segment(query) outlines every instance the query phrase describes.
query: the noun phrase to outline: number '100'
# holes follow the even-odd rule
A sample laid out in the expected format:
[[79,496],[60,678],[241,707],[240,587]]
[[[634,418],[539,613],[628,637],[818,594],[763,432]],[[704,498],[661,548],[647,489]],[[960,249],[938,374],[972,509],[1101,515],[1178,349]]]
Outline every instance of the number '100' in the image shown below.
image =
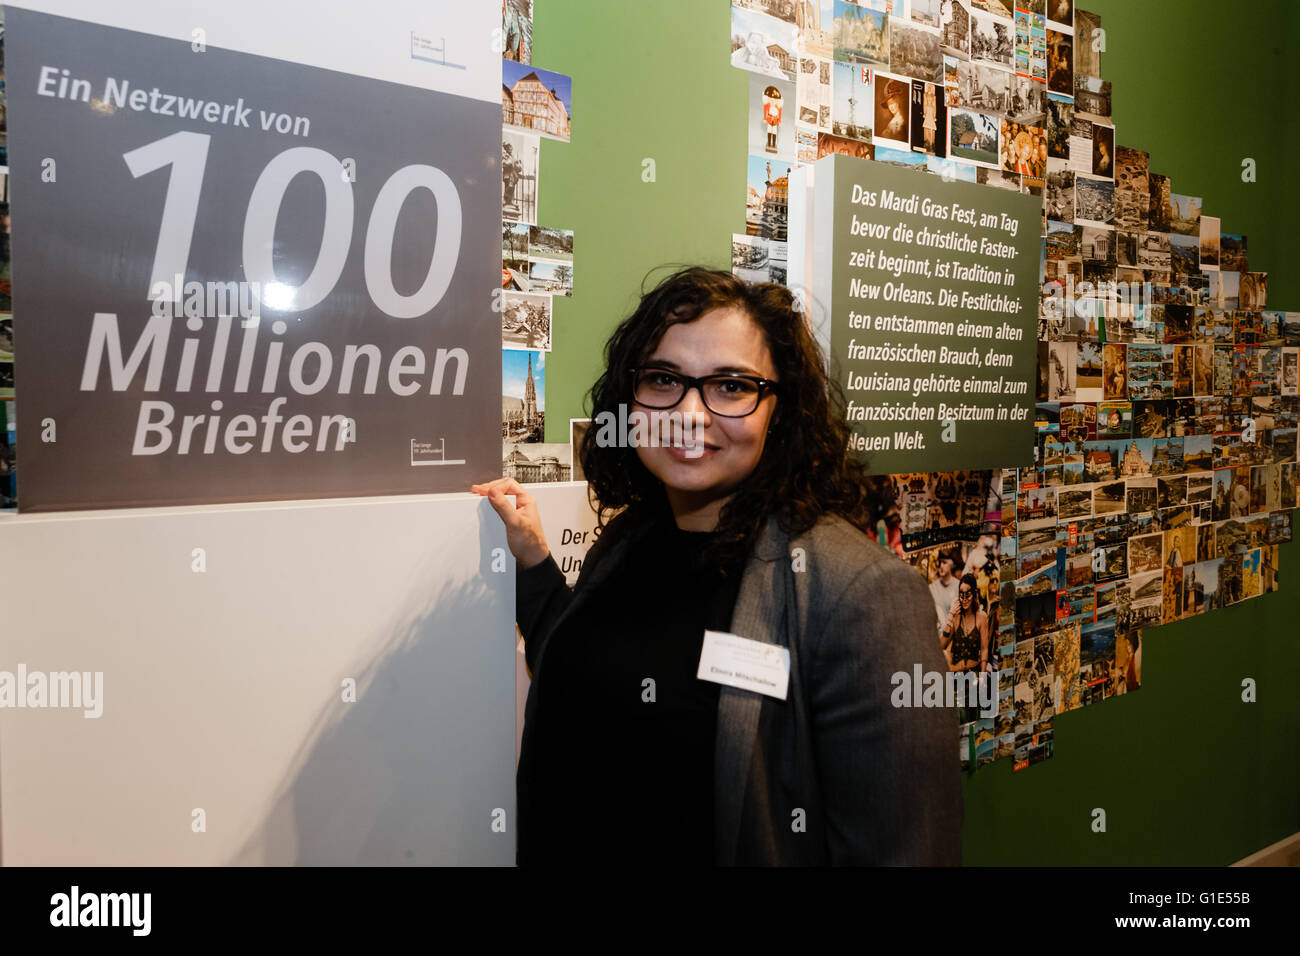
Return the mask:
[[[412,318],[431,311],[447,291],[458,261],[463,213],[454,182],[441,170],[429,165],[407,165],[395,171],[378,192],[365,233],[364,276],[371,299],[381,311],[395,318]],[[325,188],[325,220],[319,252],[309,275],[291,296],[276,296],[275,311],[294,312],[311,308],[328,296],[340,277],[351,243],[354,209],[351,184],[342,174],[342,163],[326,151],[311,147],[292,147],[273,157],[259,176],[250,197],[245,218],[242,248],[245,279],[261,292],[277,281],[273,260],[273,243],[280,207],[289,183],[301,173],[315,173]],[[208,151],[210,135],[184,131],[162,138],[122,155],[134,178],[171,165],[150,284],[172,282],[176,276],[186,274]],[[438,210],[433,256],[423,283],[412,295],[399,295],[392,280],[391,257],[397,218],[410,192],[422,187],[432,191]]]

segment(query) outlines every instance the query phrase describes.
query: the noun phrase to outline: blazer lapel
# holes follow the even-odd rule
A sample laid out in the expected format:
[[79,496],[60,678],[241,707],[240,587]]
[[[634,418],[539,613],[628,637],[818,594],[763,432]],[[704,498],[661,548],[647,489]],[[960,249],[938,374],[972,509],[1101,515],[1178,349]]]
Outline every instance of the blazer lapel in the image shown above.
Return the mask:
[[[720,687],[715,744],[715,859],[719,864],[730,865],[734,863],[743,804],[759,720],[765,697],[759,693],[724,685]],[[769,518],[746,563],[731,621],[731,633],[753,640],[777,644],[784,644],[785,587],[781,577],[784,566],[778,558],[787,557],[788,540],[773,516]]]

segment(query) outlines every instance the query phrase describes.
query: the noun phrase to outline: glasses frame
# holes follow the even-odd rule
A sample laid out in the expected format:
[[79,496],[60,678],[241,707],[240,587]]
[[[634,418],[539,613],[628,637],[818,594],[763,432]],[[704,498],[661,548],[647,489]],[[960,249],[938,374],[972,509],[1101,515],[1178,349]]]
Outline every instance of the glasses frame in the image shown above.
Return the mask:
[[[630,369],[633,376],[633,400],[647,408],[659,411],[673,409],[684,400],[691,389],[696,389],[706,409],[712,414],[721,417],[737,419],[751,416],[759,409],[765,396],[769,392],[780,395],[779,382],[741,373],[721,373],[699,377],[688,376],[670,368],[650,364],[635,366]],[[744,380],[754,383],[759,390],[754,409],[742,415],[733,415],[715,411],[709,404],[702,387],[703,383],[715,380]],[[642,372],[652,370],[662,372],[678,379],[684,383],[682,395],[670,405],[664,406],[649,405],[636,399],[636,377]]]

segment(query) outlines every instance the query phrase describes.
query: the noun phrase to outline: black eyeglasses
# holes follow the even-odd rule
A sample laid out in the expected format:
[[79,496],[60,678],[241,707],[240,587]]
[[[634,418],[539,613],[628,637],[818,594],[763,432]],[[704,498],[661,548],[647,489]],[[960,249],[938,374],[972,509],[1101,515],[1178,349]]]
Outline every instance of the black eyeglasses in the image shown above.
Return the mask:
[[778,382],[759,377],[735,373],[725,373],[695,378],[659,367],[641,366],[632,369],[634,376],[633,396],[636,402],[645,407],[660,410],[670,409],[679,404],[691,388],[697,388],[705,406],[711,413],[724,417],[745,417],[754,413],[766,392],[779,393]]
[[972,596],[972,592],[968,590],[959,590],[959,597],[965,598]]

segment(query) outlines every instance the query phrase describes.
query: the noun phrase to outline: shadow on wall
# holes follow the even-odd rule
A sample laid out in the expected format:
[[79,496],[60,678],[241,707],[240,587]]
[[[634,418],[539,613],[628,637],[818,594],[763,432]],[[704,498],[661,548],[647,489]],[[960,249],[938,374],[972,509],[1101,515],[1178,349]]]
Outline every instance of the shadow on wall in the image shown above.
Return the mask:
[[[340,694],[320,712],[313,725],[316,729],[294,758],[291,772],[265,816],[229,863],[235,865],[512,865],[514,861],[514,644],[512,623],[483,618],[485,587],[477,583],[439,591],[430,612],[396,635],[357,679],[357,701],[344,703]],[[501,545],[480,530],[480,575],[491,574],[491,547]],[[494,809],[504,810],[507,832],[493,832]],[[491,721],[471,726],[472,716],[490,706]],[[483,648],[486,641],[501,641],[499,648]],[[500,616],[512,615],[512,603]]]

